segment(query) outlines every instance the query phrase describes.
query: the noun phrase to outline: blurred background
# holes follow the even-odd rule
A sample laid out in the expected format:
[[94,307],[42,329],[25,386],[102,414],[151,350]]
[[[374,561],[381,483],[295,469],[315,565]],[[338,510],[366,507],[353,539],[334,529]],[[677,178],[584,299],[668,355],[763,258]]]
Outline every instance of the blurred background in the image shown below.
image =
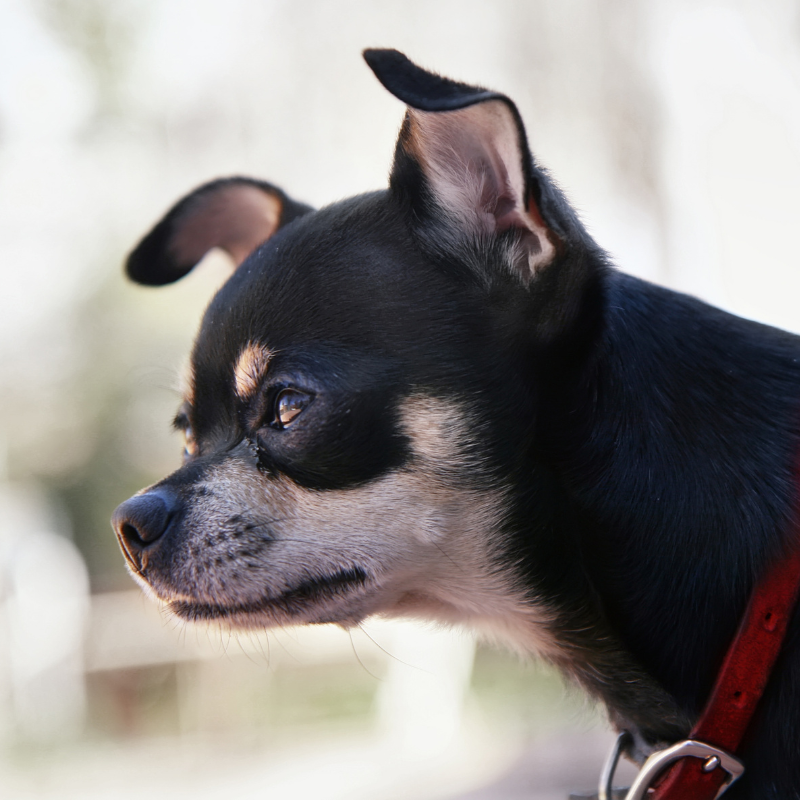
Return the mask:
[[235,173],[267,178],[301,200],[317,205],[385,185],[402,108],[376,81],[359,56],[364,46],[396,46],[425,67],[506,92],[519,104],[538,161],[550,168],[598,240],[627,272],[694,294],[742,315],[800,332],[797,238],[800,194],[800,0],[384,0],[0,0],[0,742],[1,798],[129,798],[147,791],[156,797],[443,798],[550,800],[592,785],[610,737],[602,715],[546,668],[483,648],[462,632],[376,621],[351,634],[328,626],[246,637],[176,624],[143,598],[126,574],[107,519],[119,501],[178,466],[181,444],[168,426],[178,402],[177,377],[204,307],[226,274],[225,260],[212,258],[175,286],[153,291],[124,283],[120,266],[127,251],[173,201],[202,181]]

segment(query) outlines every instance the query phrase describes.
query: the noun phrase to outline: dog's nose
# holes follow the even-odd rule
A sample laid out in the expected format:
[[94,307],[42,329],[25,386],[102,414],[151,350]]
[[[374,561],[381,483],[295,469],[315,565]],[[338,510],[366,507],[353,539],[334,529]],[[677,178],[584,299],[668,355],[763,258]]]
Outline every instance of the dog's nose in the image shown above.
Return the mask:
[[177,510],[178,502],[172,495],[163,491],[155,490],[129,499],[118,506],[112,517],[112,525],[126,555],[136,569],[141,570],[143,566],[142,554],[149,547],[159,540],[167,530]]

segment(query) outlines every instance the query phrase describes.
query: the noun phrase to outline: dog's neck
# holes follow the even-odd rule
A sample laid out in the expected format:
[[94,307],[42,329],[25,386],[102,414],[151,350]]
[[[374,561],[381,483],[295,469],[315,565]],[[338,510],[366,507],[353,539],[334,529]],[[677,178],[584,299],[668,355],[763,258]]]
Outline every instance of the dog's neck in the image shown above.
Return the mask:
[[591,357],[570,378],[551,407],[549,443],[563,508],[569,509],[568,527],[575,531],[582,566],[609,626],[635,660],[675,698],[681,710],[691,717],[699,711],[713,683],[716,668],[734,632],[753,582],[787,530],[793,499],[792,472],[796,451],[800,387],[790,362],[796,355],[788,338],[777,332],[766,344],[762,327],[715,311],[694,300],[612,272],[605,287],[605,329]]

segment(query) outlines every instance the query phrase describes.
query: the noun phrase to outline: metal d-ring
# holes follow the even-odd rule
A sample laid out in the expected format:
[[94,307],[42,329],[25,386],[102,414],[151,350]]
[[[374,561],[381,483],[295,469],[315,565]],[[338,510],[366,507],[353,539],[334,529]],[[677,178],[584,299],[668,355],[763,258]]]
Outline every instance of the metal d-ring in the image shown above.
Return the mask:
[[[630,788],[624,796],[626,800],[644,800],[654,779],[669,766],[677,761],[687,757],[704,759],[704,771],[710,772],[720,767],[727,773],[725,782],[717,795],[718,798],[744,773],[744,766],[739,760],[725,751],[702,742],[694,740],[685,740],[650,755],[643,765]],[[615,796],[613,788],[613,778],[621,755],[633,737],[624,730],[618,737],[604,765],[600,778],[597,796],[599,800],[613,800]]]
[[618,736],[605,762],[600,776],[597,796],[599,800],[613,800],[614,793],[613,788],[613,780],[619,760],[625,748],[632,740],[631,734],[627,731],[622,731]]

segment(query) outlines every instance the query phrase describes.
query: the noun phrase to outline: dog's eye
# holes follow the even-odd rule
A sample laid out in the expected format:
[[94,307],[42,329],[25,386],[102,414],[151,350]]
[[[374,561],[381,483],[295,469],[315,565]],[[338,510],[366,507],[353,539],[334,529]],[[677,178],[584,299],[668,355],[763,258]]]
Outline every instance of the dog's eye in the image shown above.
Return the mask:
[[276,396],[274,402],[274,413],[273,426],[279,429],[283,429],[289,426],[309,404],[312,400],[312,396],[299,390],[290,388],[283,388]]
[[193,429],[188,424],[182,429],[184,437],[184,444],[183,459],[185,461],[197,455],[198,451],[197,443],[194,436]]

